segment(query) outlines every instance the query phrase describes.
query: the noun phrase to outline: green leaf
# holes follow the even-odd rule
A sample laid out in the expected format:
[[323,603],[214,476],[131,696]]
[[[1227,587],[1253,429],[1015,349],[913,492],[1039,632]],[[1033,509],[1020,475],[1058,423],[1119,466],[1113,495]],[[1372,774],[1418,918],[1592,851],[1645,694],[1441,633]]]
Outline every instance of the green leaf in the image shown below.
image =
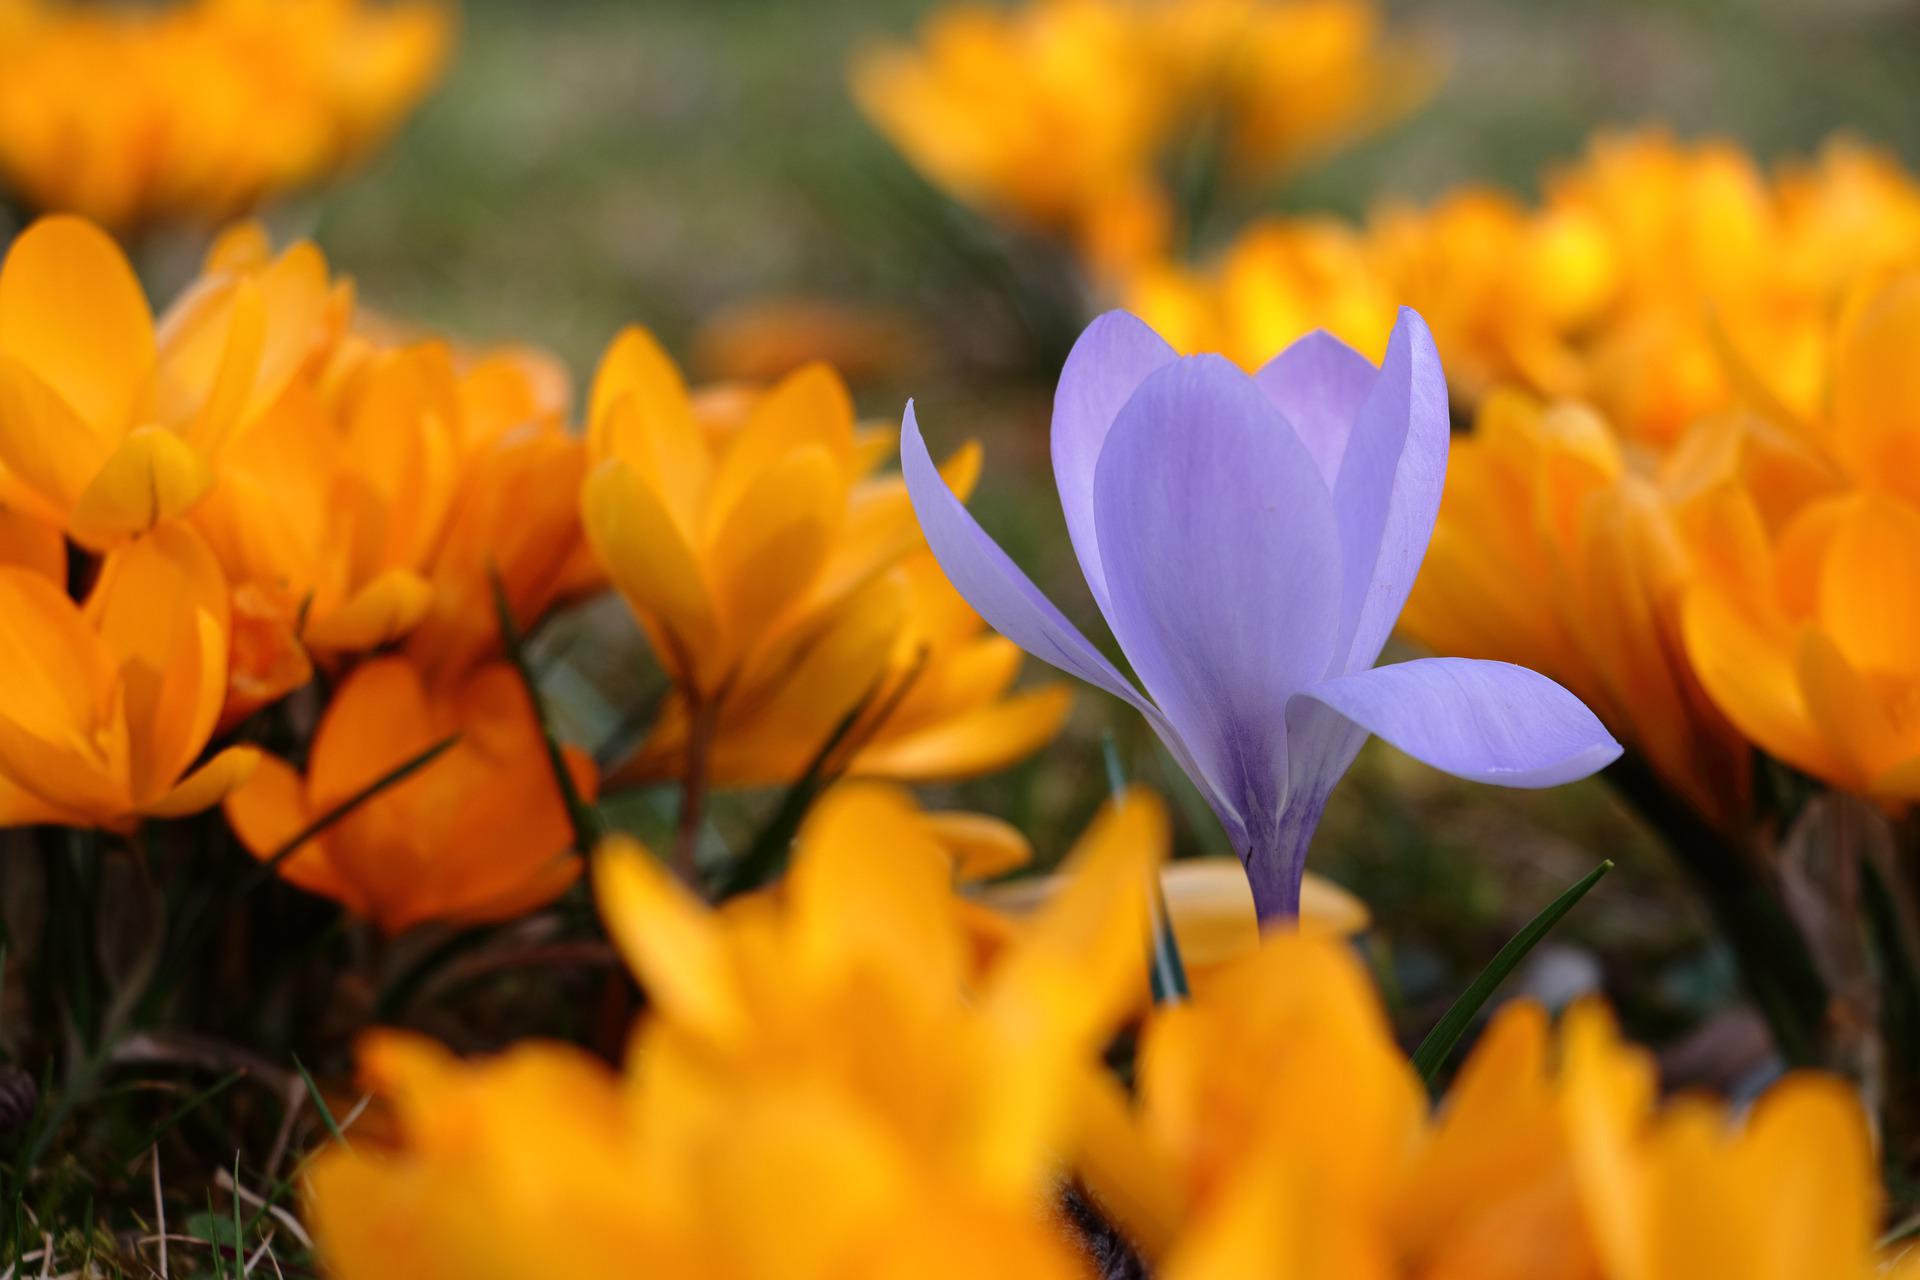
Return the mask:
[[573,830],[575,849],[584,856],[591,853],[603,832],[598,814],[582,797],[567,766],[563,749],[554,730],[545,701],[526,654],[523,636],[513,615],[504,584],[495,568],[488,567],[498,626],[506,654],[518,674],[532,705],[545,748],[550,769],[563,800]]
[[1501,948],[1492,961],[1445,1013],[1413,1055],[1412,1063],[1424,1082],[1431,1086],[1441,1067],[1487,1000],[1537,944],[1615,865],[1609,858],[1562,894]]

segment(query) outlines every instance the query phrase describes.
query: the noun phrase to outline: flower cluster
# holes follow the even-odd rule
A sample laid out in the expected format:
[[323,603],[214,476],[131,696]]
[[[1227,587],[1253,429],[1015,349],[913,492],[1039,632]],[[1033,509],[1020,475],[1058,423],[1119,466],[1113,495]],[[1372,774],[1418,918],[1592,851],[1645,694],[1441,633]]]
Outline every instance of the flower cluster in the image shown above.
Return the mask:
[[[241,226],[217,241],[199,277],[156,320],[120,249],[90,222],[60,215],[37,222],[13,244],[0,271],[0,639],[23,698],[0,714],[0,824],[130,828],[221,804],[243,844],[288,879],[396,932],[423,921],[506,919],[552,899],[578,875],[567,793],[593,800],[597,770],[572,747],[554,756],[525,680],[506,660],[501,609],[523,630],[611,579],[631,603],[675,685],[647,739],[613,779],[624,784],[693,768],[703,785],[794,781],[829,739],[844,749],[832,771],[948,778],[1000,767],[1052,737],[1068,710],[1064,688],[1010,691],[1021,657],[953,595],[920,541],[902,479],[880,473],[892,440],[859,427],[837,374],[811,367],[768,389],[725,388],[693,395],[648,335],[634,330],[612,344],[593,387],[585,437],[569,431],[566,377],[548,356],[517,347],[474,352],[355,313],[352,289],[307,242],[275,254],[257,227]],[[952,463],[957,484],[979,466],[972,448]]]
[[1105,270],[1166,249],[1176,213],[1168,172],[1182,148],[1214,154],[1227,180],[1244,186],[1264,182],[1396,116],[1422,98],[1433,77],[1433,53],[1383,34],[1380,14],[1370,0],[1038,0],[1007,12],[963,4],[935,12],[915,46],[882,46],[855,60],[854,93],[870,118],[925,176],[957,199],[1025,227],[1066,237]]
[[439,75],[452,31],[449,11],[433,0],[190,0],[157,9],[12,0],[0,6],[0,177],[13,201],[32,210],[76,212],[122,232],[172,220],[216,224],[272,196],[313,184],[369,152],[417,104]]
[[1766,173],[1740,148],[1725,142],[1680,143],[1662,130],[1598,134],[1578,161],[1548,170],[1536,204],[1488,187],[1464,186],[1426,207],[1388,203],[1360,227],[1312,217],[1249,224],[1214,263],[1200,267],[1169,261],[1143,266],[1122,289],[1130,304],[1185,350],[1225,350],[1250,367],[1315,326],[1328,328],[1364,351],[1378,351],[1393,320],[1389,301],[1414,307],[1428,319],[1465,410],[1502,385],[1520,386],[1544,398],[1579,398],[1598,406],[1623,436],[1663,450],[1693,421],[1735,403],[1745,369],[1794,410],[1811,413],[1821,396],[1820,358],[1827,321],[1855,279],[1920,257],[1920,189],[1887,154],[1835,140],[1814,159]]
[[1161,1276],[1204,1277],[1681,1277],[1732,1265],[1740,1275],[1870,1277],[1878,1197],[1865,1120],[1850,1090],[1829,1077],[1791,1077],[1739,1119],[1705,1099],[1656,1107],[1651,1060],[1622,1044],[1604,1007],[1576,1006],[1553,1035],[1539,1006],[1516,1003],[1498,1017],[1432,1114],[1355,957],[1327,939],[1280,935],[1231,962],[1196,1002],[1151,1010],[1141,1031],[1131,1097],[1100,1063],[1101,1049],[1144,985],[1145,877],[1165,851],[1166,819],[1152,795],[1135,790],[1114,800],[1083,839],[1058,898],[984,954],[971,941],[977,908],[952,891],[955,857],[937,829],[896,792],[867,786],[833,793],[808,821],[785,887],[715,913],[694,902],[642,849],[618,842],[597,857],[600,910],[651,1003],[618,1073],[570,1048],[524,1045],[493,1061],[462,1063],[419,1039],[382,1033],[362,1047],[365,1080],[393,1111],[392,1141],[327,1151],[310,1175],[310,1206],[325,1257],[338,1276],[625,1275],[636,1269],[743,1277],[1002,1273],[1023,1278],[1084,1275],[1059,1195],[1069,1173]]

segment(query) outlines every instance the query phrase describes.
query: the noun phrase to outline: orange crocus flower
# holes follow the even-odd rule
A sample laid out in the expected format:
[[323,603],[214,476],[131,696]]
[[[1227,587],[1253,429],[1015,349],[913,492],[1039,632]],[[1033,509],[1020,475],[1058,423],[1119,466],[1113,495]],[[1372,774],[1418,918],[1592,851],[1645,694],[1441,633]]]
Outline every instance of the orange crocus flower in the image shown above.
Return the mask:
[[179,817],[213,805],[249,775],[258,756],[252,748],[230,747],[195,767],[215,727],[224,694],[229,645],[228,587],[209,549],[190,529],[171,523],[108,555],[84,604],[76,604],[40,570],[0,561],[0,664],[14,689],[0,711],[0,825],[54,824],[128,830],[144,817]]
[[325,333],[331,294],[324,261],[311,245],[300,243],[256,272],[214,273],[180,297],[156,326],[140,286],[120,249],[102,231],[75,217],[51,217],[33,224],[13,243],[0,270],[0,468],[75,540],[96,551],[110,548],[194,507],[213,486],[216,460],[278,401]]
[[[238,837],[258,857],[264,858],[392,772],[446,740],[452,744],[418,771],[369,797],[285,859],[278,871],[289,882],[339,902],[392,934],[427,920],[478,922],[510,918],[553,900],[579,875],[580,860],[569,852],[574,836],[532,706],[516,673],[503,663],[481,667],[453,690],[433,689],[422,672],[402,656],[367,661],[345,679],[321,718],[304,776],[281,759],[265,756],[250,783],[227,798],[226,813]],[[592,765],[581,752],[566,750],[567,766],[578,790],[590,799],[596,782]]]

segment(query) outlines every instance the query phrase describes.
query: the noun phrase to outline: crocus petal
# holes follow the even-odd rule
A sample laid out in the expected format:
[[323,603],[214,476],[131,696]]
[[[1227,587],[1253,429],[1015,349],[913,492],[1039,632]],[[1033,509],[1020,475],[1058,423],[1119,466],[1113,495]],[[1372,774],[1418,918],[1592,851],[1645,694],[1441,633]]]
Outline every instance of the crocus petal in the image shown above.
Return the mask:
[[166,794],[142,806],[141,811],[144,815],[157,818],[179,818],[203,811],[219,803],[246,783],[262,759],[261,751],[244,745],[224,749],[198,769],[190,773]]
[[1422,762],[1461,778],[1511,787],[1533,788],[1554,786],[1586,777],[1618,758],[1622,749],[1581,701],[1543,675],[1505,662],[1431,657],[1323,680],[1297,696],[1319,702]]
[[1344,592],[1336,671],[1361,671],[1372,665],[1399,617],[1430,541],[1443,487],[1449,441],[1448,391],[1437,351],[1425,322],[1412,310],[1402,308],[1377,379],[1361,407],[1343,453],[1333,497],[1338,512]]
[[381,647],[410,632],[423,618],[432,600],[432,586],[417,571],[392,567],[378,574],[339,606],[309,621],[299,637],[306,645],[319,652],[364,652]]
[[1220,356],[1186,358],[1149,376],[1122,411],[1101,454],[1095,488],[1097,525],[1111,598],[1109,621],[1140,678],[1205,770],[1206,781],[1244,816],[1276,814],[1285,794],[1287,701],[1326,671],[1339,617],[1339,550],[1330,498],[1304,446],[1248,376]]
[[1254,374],[1257,385],[1288,421],[1313,458],[1329,491],[1334,489],[1348,440],[1379,371],[1371,361],[1326,331],[1319,329],[1298,339]]
[[1129,313],[1117,311],[1101,315],[1082,333],[1067,358],[1057,386],[1051,429],[1051,444],[1054,474],[1071,540],[1096,603],[1105,611],[1108,595],[1095,528],[1094,479],[1099,455],[1115,418],[1147,375],[1179,358],[1177,352],[1144,322]]
[[162,427],[142,427],[131,432],[76,499],[68,529],[75,540],[97,551],[107,550],[191,509],[212,487],[214,476],[206,461],[183,438]]
[[1028,652],[1150,714],[1150,705],[1132,685],[1059,611],[983,530],[947,486],[933,462],[919,430],[911,402],[904,414],[901,442],[901,465],[916,515],[936,560],[963,598],[991,626]]
[[40,372],[47,384],[81,418],[97,430],[122,431],[131,420],[155,362],[154,324],[142,289],[126,257],[112,238],[82,218],[56,215],[36,222],[14,241],[0,270],[0,348]]

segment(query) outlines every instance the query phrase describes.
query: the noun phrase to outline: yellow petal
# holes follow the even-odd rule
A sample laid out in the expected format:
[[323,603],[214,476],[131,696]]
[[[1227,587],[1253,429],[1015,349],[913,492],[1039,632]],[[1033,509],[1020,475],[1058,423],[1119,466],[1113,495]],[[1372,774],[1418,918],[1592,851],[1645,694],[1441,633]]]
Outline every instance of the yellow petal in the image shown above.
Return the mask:
[[615,837],[601,844],[593,859],[593,882],[602,920],[635,977],[666,1016],[720,1042],[729,1044],[746,1032],[749,1018],[723,935],[705,907],[668,873],[641,844],[624,837]]
[[159,818],[177,818],[194,814],[218,804],[249,779],[261,759],[261,753],[256,747],[238,746],[224,749],[198,769],[190,773],[165,795],[140,807],[143,815]]
[[1073,691],[1068,685],[1052,684],[1016,694],[1012,697],[898,737],[883,736],[856,755],[852,770],[858,774],[917,781],[959,779],[997,771],[1029,755],[1058,735],[1072,709]]
[[120,440],[117,434],[108,441],[95,433],[28,367],[0,352],[0,465],[11,471],[11,477],[39,498],[51,511],[64,515],[95,477]]
[[962,881],[989,879],[1026,864],[1032,859],[1032,849],[1025,836],[1009,823],[985,815],[965,812],[934,812],[925,814],[923,820],[953,861],[955,879]]
[[1813,724],[1793,664],[1790,639],[1753,621],[1744,605],[1704,585],[1689,592],[1682,607],[1682,631],[1688,656],[1704,689],[1721,712],[1753,742],[1780,759],[1821,777],[1835,777],[1841,772],[1841,763]]
[[156,361],[152,316],[137,278],[115,241],[83,219],[58,215],[35,222],[13,242],[0,269],[0,351],[28,366],[91,428],[119,434],[131,425]]
[[647,331],[631,327],[618,336],[603,358],[591,392],[588,420],[588,450],[595,463],[618,458],[655,486],[684,536],[691,541],[699,533],[699,514],[706,495],[711,465],[687,389],[676,367]]
[[420,573],[395,567],[380,574],[339,607],[309,620],[300,637],[308,646],[322,653],[367,652],[391,643],[410,632],[424,616],[432,600],[433,587]]
[[1803,696],[1812,724],[1823,735],[1834,755],[1847,763],[1846,772],[1828,779],[1855,788],[1864,787],[1868,781],[1910,754],[1920,743],[1910,740],[1903,742],[1890,714],[1831,638],[1817,628],[1807,627],[1801,633],[1795,663]]
[[68,530],[75,540],[95,550],[107,550],[186,512],[206,494],[215,479],[205,460],[179,436],[161,427],[142,427],[130,433],[75,501]]
[[60,527],[0,501],[0,565],[23,569],[36,574],[59,586],[64,586],[67,568],[66,546]]
[[107,649],[119,659],[125,702],[124,717],[134,748],[132,781],[136,802],[144,803],[169,789],[209,741],[227,686],[230,593],[218,565],[205,543],[187,525],[167,524],[108,556],[85,610]]
[[845,491],[840,472],[823,447],[811,446],[793,451],[753,478],[731,516],[717,529],[709,561],[715,598],[728,636],[741,647],[759,637],[797,600],[805,595],[826,557],[845,505]]
[[704,514],[705,528],[712,532],[722,528],[759,477],[789,452],[818,444],[843,477],[850,477],[854,430],[854,413],[851,398],[838,374],[825,365],[812,364],[788,376],[755,402],[746,424],[723,457],[714,478]]
[[1818,615],[1823,627],[1854,666],[1867,673],[1897,673],[1911,677],[1920,676],[1920,649],[1912,641],[1920,631],[1920,511],[1891,498],[1863,497],[1850,505],[1833,531],[1822,568],[1818,597]]
[[589,476],[582,495],[582,525],[598,560],[636,613],[658,625],[668,636],[674,651],[660,655],[665,665],[688,679],[718,678],[723,670],[714,660],[726,658],[712,649],[717,638],[713,603],[697,560],[659,497],[629,465],[612,459],[599,465]]

